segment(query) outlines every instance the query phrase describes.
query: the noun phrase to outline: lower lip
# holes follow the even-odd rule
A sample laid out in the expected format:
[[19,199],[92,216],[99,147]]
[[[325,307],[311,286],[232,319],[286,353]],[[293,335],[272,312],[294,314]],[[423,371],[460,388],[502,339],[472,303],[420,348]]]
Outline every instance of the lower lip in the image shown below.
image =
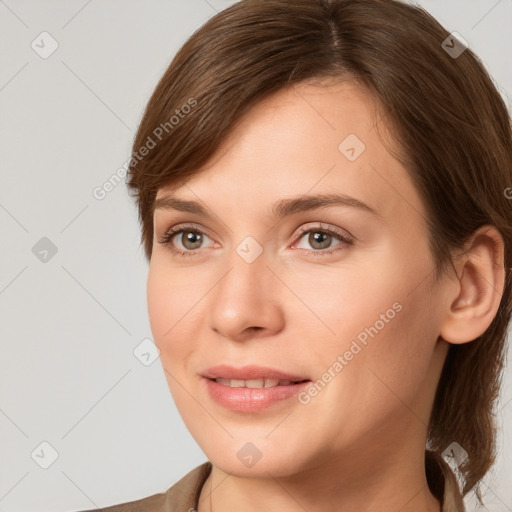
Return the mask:
[[212,399],[222,406],[233,411],[250,412],[255,412],[260,411],[276,403],[282,402],[295,396],[312,382],[306,381],[301,383],[263,388],[233,388],[216,382],[208,378],[204,378],[209,393]]

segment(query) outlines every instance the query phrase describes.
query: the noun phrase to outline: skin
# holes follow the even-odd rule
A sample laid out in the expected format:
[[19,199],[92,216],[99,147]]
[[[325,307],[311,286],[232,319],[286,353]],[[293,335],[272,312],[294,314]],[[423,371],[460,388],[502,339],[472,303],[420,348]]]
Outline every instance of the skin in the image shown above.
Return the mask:
[[[426,482],[424,455],[429,413],[449,344],[469,342],[484,332],[496,313],[503,288],[503,240],[493,228],[483,230],[469,243],[465,257],[455,255],[455,271],[434,280],[434,261],[428,247],[425,208],[405,169],[388,151],[377,134],[376,123],[382,116],[367,92],[353,83],[325,83],[321,86],[304,83],[276,93],[253,107],[206,166],[181,188],[162,187],[156,198],[168,195],[200,202],[210,216],[157,208],[154,214],[155,237],[147,284],[148,311],[152,330],[172,396],[189,431],[214,466],[201,492],[199,511],[363,511],[440,512],[440,502],[431,493]],[[208,396],[200,373],[217,364],[270,366],[318,380],[363,330],[375,324],[396,302],[403,308],[362,348],[306,406],[293,397],[256,413],[227,411]],[[346,206],[335,205],[289,215],[279,220],[270,216],[271,205],[283,198],[336,192],[346,194],[371,206],[377,214]],[[195,255],[175,256],[161,241],[168,228],[190,222],[205,235],[196,246],[180,233],[168,245]],[[323,245],[299,231],[300,226],[314,231],[335,228],[356,238],[351,245],[329,236]],[[367,146],[355,161],[348,160],[337,148],[348,134],[355,134]],[[235,249],[248,235],[255,239],[263,251],[251,264],[242,259]],[[249,441],[261,452],[261,460],[247,468],[236,454]],[[393,143],[383,118],[377,129]]]

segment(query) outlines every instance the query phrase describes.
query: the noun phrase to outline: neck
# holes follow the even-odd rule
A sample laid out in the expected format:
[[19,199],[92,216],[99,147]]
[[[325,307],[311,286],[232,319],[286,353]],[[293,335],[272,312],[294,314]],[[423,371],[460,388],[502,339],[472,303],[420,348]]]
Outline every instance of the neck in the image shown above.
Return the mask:
[[[385,463],[368,464],[367,459],[348,465],[345,461],[335,460],[303,470],[290,476],[263,476],[256,478],[240,477],[228,474],[214,466],[202,489],[199,501],[198,512],[232,512],[242,510],[249,512],[264,510],[271,512],[303,512],[308,509],[320,512],[346,512],[363,509],[367,512],[380,512],[384,510],[394,510],[402,512],[442,512],[440,503],[431,492],[427,483],[423,458],[399,460],[384,459]],[[413,460],[423,464],[412,464]]]

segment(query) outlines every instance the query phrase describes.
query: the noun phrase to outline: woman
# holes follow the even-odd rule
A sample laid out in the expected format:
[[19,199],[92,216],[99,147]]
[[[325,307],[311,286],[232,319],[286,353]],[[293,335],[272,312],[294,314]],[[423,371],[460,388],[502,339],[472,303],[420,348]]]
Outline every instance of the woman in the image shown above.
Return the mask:
[[165,492],[105,509],[109,511],[284,511],[464,511],[463,497],[477,486],[496,459],[493,407],[498,394],[511,306],[512,223],[510,195],[512,180],[512,132],[507,108],[477,56],[424,10],[395,0],[243,0],[214,16],[183,45],[159,83],[148,104],[134,142],[128,184],[137,201],[145,253],[149,262],[147,297],[151,326],[172,396],[185,423],[208,459]]

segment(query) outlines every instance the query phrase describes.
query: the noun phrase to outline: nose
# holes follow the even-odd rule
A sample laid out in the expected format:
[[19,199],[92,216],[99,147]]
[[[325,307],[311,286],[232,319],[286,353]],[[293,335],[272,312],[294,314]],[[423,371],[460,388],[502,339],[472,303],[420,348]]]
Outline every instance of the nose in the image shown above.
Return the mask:
[[214,288],[209,294],[208,317],[210,328],[224,337],[237,341],[241,341],[251,338],[261,338],[276,335],[284,326],[284,314],[282,306],[282,284],[268,267],[264,252],[254,261],[249,263],[235,253],[227,265],[223,276]]

